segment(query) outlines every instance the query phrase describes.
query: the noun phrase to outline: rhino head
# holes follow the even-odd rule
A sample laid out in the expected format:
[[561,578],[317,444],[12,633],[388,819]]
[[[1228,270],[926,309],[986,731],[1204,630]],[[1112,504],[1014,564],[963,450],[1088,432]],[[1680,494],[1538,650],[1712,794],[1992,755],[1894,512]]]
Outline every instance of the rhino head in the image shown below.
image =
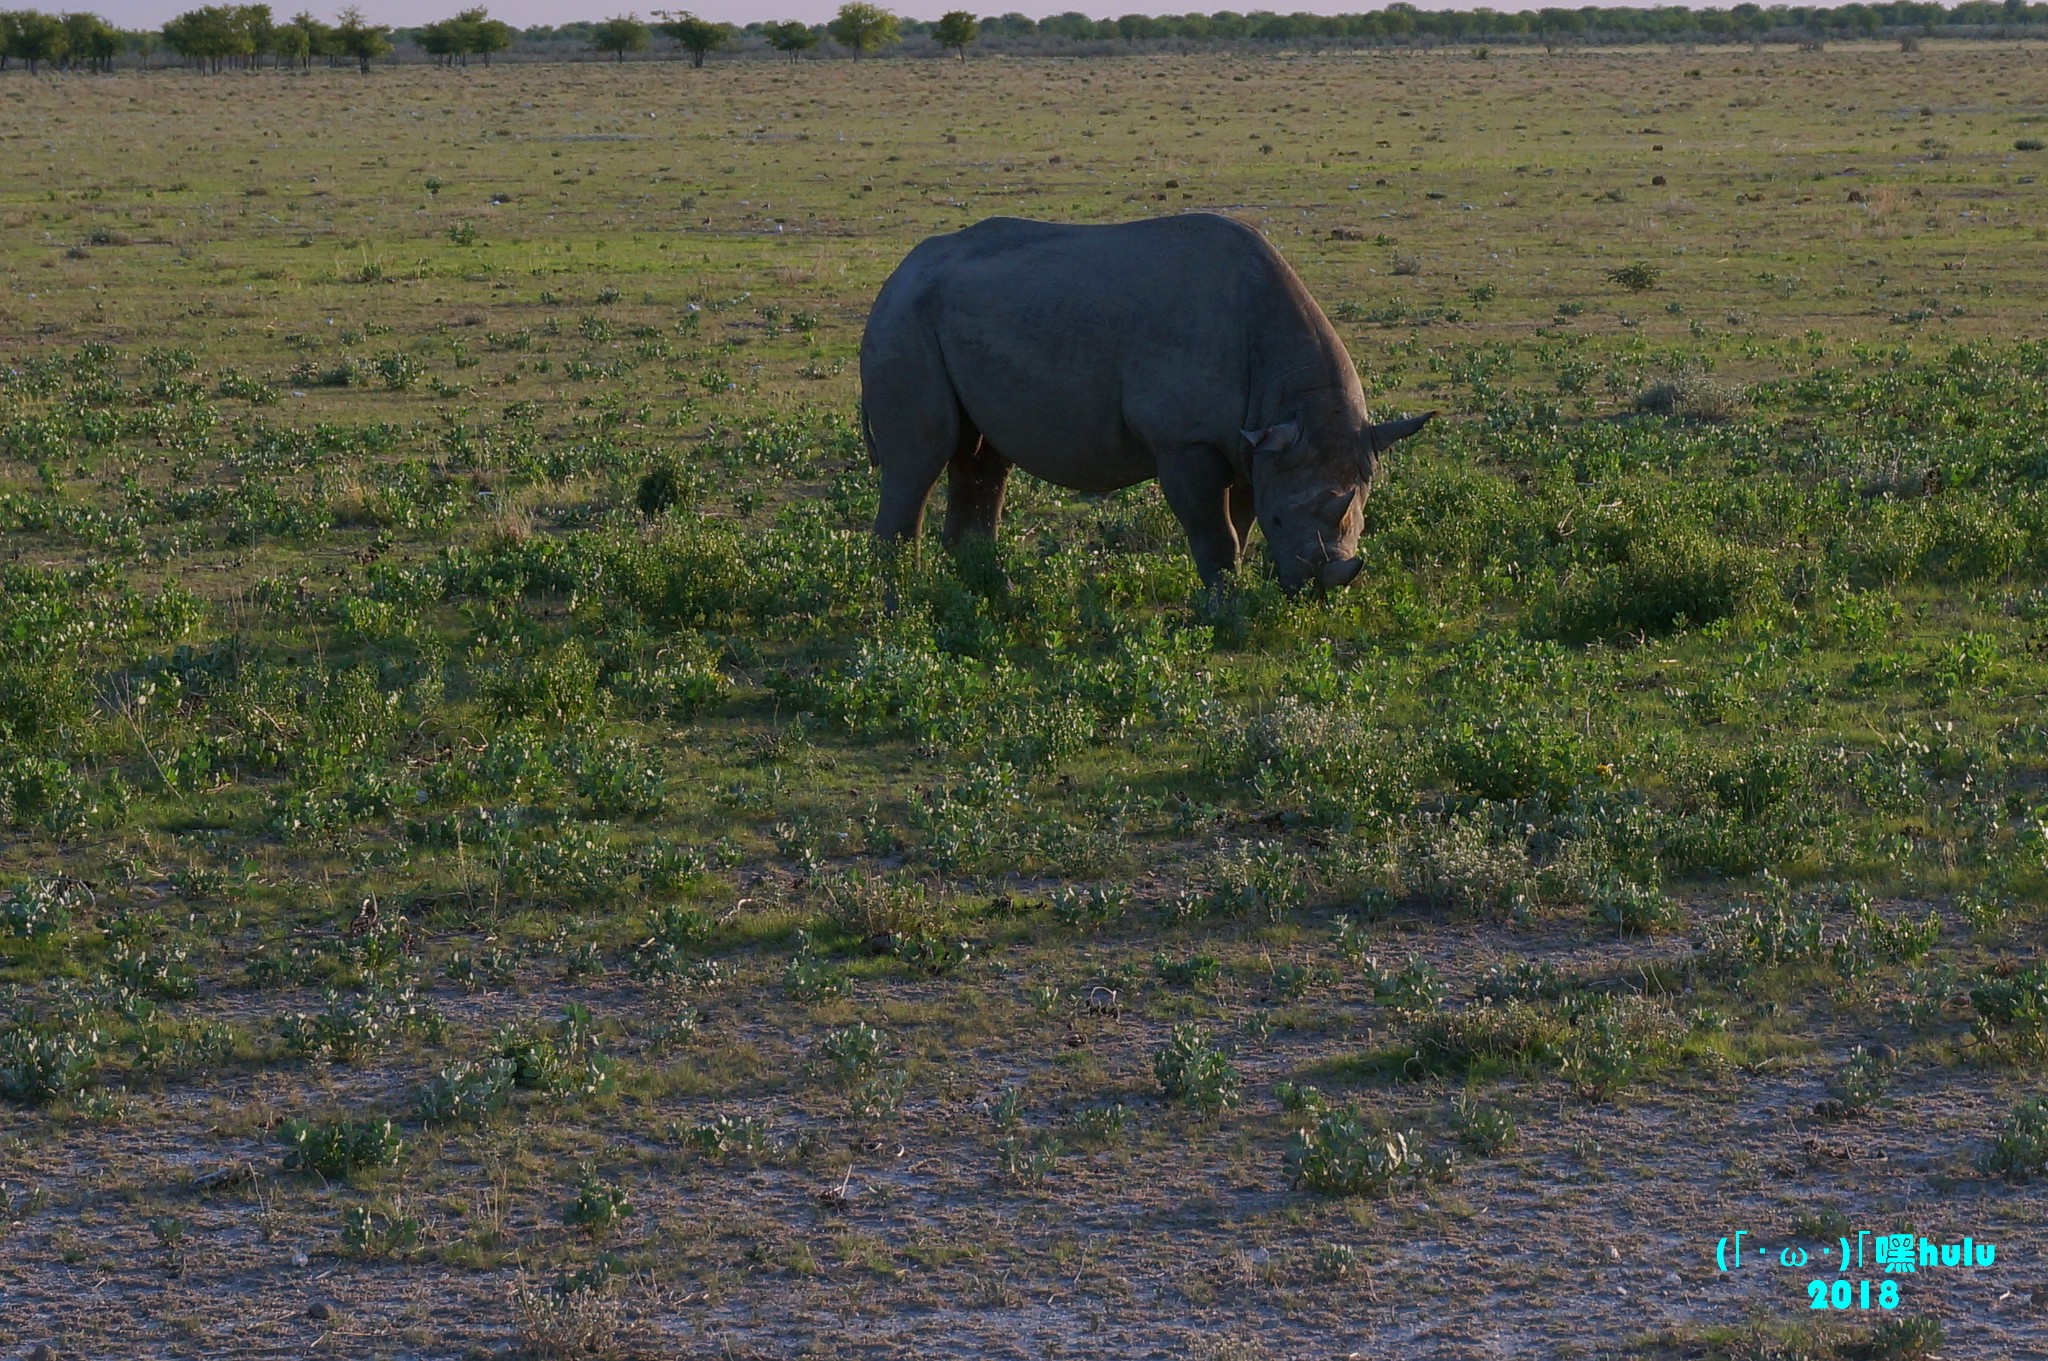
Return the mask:
[[1256,516],[1274,559],[1282,589],[1291,595],[1312,584],[1328,589],[1348,585],[1363,567],[1357,552],[1365,500],[1370,493],[1378,454],[1421,430],[1436,413],[1379,423],[1342,419],[1311,421],[1291,418],[1261,430],[1243,430]]

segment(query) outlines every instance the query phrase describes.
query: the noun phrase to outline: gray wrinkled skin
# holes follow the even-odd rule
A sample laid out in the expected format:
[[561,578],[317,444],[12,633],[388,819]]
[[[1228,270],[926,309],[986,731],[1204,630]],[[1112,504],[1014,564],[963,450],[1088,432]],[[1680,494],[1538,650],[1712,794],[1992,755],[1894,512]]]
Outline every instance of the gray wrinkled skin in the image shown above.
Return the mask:
[[1429,417],[1373,424],[1352,364],[1334,330],[1292,270],[1258,232],[1225,216],[1190,214],[1114,225],[1063,225],[999,217],[920,243],[887,280],[870,314],[860,351],[864,432],[882,481],[876,535],[886,540],[914,539],[940,472],[949,476],[944,538],[997,531],[1008,472],[1014,466],[1069,489],[1105,492],[1154,478],[1186,531],[1200,577],[1210,586],[1239,564],[1254,520],[1264,534],[1285,590],[1346,584],[1358,574],[1357,542],[1379,452],[1420,429]]

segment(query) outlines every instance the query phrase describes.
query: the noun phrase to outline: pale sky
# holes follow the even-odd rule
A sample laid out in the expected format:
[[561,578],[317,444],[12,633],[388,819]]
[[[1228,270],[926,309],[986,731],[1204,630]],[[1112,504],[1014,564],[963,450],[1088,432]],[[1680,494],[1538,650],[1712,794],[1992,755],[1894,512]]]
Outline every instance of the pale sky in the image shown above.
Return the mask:
[[[1134,13],[1173,14],[1234,9],[1241,13],[1264,9],[1285,13],[1359,13],[1381,8],[1384,0],[1170,0],[1075,0],[1071,3],[1026,3],[1021,0],[882,0],[885,6],[906,17],[934,20],[942,11],[964,7],[982,15],[1016,11],[1039,17],[1073,10],[1098,18]],[[652,16],[646,0],[485,0],[493,16],[522,27],[538,24],[556,25],[580,19],[600,19],[623,12]],[[704,17],[742,24],[758,21],[796,19],[814,23],[831,18],[840,0],[650,0],[665,7],[693,10]],[[80,5],[125,28],[154,28],[204,0],[86,0]],[[477,0],[360,0],[360,9],[375,22],[409,27],[448,16]],[[328,20],[347,0],[270,0],[274,15],[282,18],[303,8]],[[1540,3],[1493,0],[1493,9],[1507,11],[1540,8]],[[1475,8],[1482,0],[1453,6],[1436,0],[1421,0],[1417,8]]]

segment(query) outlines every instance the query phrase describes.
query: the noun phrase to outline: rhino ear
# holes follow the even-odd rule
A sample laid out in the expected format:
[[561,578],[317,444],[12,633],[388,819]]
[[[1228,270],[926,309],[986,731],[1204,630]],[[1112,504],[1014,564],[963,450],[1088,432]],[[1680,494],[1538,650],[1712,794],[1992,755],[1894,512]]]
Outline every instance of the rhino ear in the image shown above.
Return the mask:
[[1374,424],[1366,430],[1370,450],[1375,453],[1384,451],[1396,443],[1417,434],[1437,413],[1432,411],[1419,416]]
[[1256,454],[1275,454],[1285,450],[1294,444],[1299,435],[1298,422],[1288,421],[1259,430],[1241,430],[1241,435],[1249,451]]

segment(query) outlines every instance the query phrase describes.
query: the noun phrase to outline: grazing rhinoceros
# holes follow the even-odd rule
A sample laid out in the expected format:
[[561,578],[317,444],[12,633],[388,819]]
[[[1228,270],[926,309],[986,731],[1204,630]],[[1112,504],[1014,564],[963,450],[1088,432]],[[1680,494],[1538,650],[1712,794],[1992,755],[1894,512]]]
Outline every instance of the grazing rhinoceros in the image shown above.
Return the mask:
[[1199,575],[1209,585],[1239,563],[1254,518],[1263,530],[1284,589],[1348,584],[1360,570],[1356,547],[1378,453],[1421,429],[1430,416],[1374,424],[1343,343],[1295,274],[1258,232],[1224,216],[1189,214],[1115,225],[1063,225],[997,217],[913,248],[882,288],[867,324],[860,354],[864,435],[882,479],[875,533],[885,540],[915,539],[938,474],[949,472],[946,543],[969,531],[994,535],[1011,466],[1072,490],[1107,491],[1154,478],[1186,531]]

